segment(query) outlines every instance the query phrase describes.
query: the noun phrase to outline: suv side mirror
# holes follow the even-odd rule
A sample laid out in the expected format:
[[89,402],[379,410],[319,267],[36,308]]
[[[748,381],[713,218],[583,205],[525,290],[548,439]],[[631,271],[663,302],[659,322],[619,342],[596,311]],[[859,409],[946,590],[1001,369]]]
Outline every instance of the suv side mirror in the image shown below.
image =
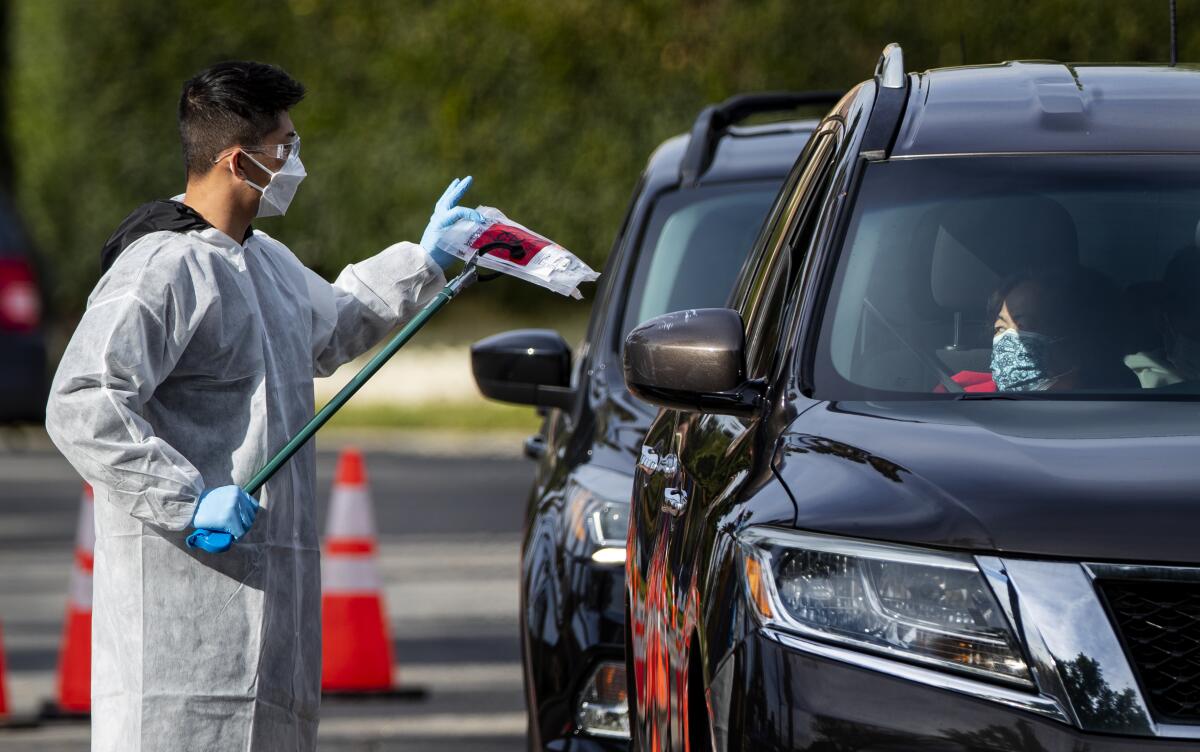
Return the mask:
[[478,341],[471,346],[472,371],[479,390],[486,397],[504,402],[569,409],[574,404],[575,392],[570,388],[571,370],[571,355],[569,346],[558,332],[546,329],[522,329],[497,334]]
[[669,313],[646,321],[631,331],[624,340],[623,363],[626,385],[635,396],[658,406],[723,414],[748,415],[757,407],[762,394],[761,382],[746,381],[744,333],[743,321],[737,311],[721,308],[710,308]]

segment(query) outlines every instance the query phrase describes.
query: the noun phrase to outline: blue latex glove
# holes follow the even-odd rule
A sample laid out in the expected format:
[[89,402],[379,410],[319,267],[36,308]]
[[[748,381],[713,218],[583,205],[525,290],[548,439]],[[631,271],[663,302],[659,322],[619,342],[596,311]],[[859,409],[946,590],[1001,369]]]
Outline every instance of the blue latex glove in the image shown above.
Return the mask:
[[484,220],[476,210],[456,206],[472,183],[473,177],[468,177],[453,180],[437,202],[429,222],[423,233],[420,244],[433,259],[444,271],[458,259],[454,256],[437,248],[438,241],[447,229],[461,219],[479,222]]
[[230,485],[206,491],[200,496],[192,521],[195,532],[188,536],[187,543],[190,547],[198,547],[211,553],[218,553],[228,549],[231,544],[246,534],[253,524],[259,508],[257,502],[238,486]]

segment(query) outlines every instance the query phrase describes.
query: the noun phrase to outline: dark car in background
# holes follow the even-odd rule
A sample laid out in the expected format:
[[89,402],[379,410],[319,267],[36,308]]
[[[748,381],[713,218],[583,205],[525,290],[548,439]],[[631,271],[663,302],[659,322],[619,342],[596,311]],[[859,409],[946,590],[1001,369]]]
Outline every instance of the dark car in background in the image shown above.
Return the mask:
[[789,177],[728,307],[670,313],[631,330],[624,347],[625,378],[633,393],[664,408],[647,432],[633,486],[627,568],[630,711],[635,747],[645,750],[1198,750],[1200,743],[1200,362],[1193,358],[1200,322],[1200,69],[1031,62],[904,73],[900,49],[887,48],[874,78],[857,87],[821,122]]
[[0,197],[0,424],[43,423],[48,386],[46,343],[43,330],[42,299],[35,262],[29,242],[15,211],[8,201]]
[[629,496],[637,450],[655,410],[629,394],[620,375],[619,346],[627,332],[641,321],[680,307],[723,305],[783,179],[817,121],[791,119],[756,125],[742,124],[747,117],[786,114],[807,106],[827,110],[841,95],[829,92],[744,94],[703,110],[689,135],[674,137],[655,150],[640,180],[602,276],[585,339],[573,355],[560,335],[550,330],[520,330],[489,337],[472,347],[473,370],[481,391],[488,397],[546,408],[543,434],[530,439],[525,451],[539,463],[527,508],[522,552],[521,633],[531,749],[626,749],[629,740],[625,692],[623,575]]

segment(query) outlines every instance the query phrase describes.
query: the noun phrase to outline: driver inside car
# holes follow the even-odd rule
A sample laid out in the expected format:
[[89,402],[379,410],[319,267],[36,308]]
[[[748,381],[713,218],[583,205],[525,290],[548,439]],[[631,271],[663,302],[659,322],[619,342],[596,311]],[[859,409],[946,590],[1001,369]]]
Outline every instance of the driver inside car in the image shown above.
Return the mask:
[[[1136,376],[1123,363],[1122,297],[1117,287],[1100,274],[1087,269],[1079,268],[1036,275],[1023,275],[1009,279],[994,292],[989,303],[989,318],[994,319],[990,372],[962,371],[950,377],[967,392],[1103,390],[1122,390],[1140,387]],[[945,392],[945,387],[938,386],[936,392]]]

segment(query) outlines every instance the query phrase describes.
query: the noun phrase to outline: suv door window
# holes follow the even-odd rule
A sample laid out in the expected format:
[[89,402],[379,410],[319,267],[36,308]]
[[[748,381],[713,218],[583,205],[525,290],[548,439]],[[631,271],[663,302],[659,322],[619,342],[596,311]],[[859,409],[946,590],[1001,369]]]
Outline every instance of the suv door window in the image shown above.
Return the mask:
[[779,181],[757,181],[750,183],[727,184],[669,193],[659,198],[646,228],[626,302],[618,344],[635,325],[666,312],[724,305],[735,280],[752,246],[779,186]]
[[781,205],[774,225],[765,239],[754,273],[746,281],[739,306],[746,328],[747,373],[752,378],[762,377],[769,368],[776,348],[789,288],[804,253],[807,249],[816,223],[817,207],[834,160],[837,142],[837,131],[831,129],[815,134],[790,183],[792,189],[780,196]]

